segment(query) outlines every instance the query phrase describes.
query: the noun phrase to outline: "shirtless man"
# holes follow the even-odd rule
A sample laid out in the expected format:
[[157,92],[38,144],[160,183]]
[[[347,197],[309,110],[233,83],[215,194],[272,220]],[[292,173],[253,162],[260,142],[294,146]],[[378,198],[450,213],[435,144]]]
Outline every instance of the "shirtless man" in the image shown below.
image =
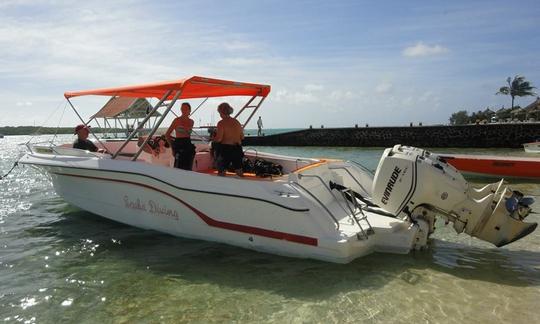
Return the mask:
[[230,116],[234,109],[227,103],[221,103],[218,107],[218,111],[222,119],[217,124],[217,131],[214,140],[218,144],[218,157],[217,161],[218,171],[218,175],[225,176],[225,171],[231,163],[235,171],[238,176],[243,176],[242,164],[243,152],[241,144],[243,137],[244,139],[243,129],[240,123],[234,118]]

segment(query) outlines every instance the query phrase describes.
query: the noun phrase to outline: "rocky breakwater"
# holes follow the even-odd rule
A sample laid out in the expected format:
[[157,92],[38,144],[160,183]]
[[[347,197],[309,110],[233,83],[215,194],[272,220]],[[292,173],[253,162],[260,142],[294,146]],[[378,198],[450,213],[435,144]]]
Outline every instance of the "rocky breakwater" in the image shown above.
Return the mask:
[[386,147],[399,144],[422,147],[466,147],[489,148],[519,148],[524,143],[533,141],[540,137],[540,123],[510,123],[505,124],[462,125],[458,126],[422,126],[400,127],[365,127],[343,128],[313,128],[291,132],[259,137],[245,137],[243,144],[257,146],[331,146],[366,147]]

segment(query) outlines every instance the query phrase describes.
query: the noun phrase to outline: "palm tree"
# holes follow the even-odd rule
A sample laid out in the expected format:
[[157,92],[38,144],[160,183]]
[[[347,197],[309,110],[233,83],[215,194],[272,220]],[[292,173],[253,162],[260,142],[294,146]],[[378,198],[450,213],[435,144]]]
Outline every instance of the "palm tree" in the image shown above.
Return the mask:
[[508,86],[501,87],[496,94],[502,94],[511,96],[512,100],[511,108],[514,108],[514,100],[516,96],[522,97],[525,96],[533,96],[537,94],[531,91],[537,87],[532,86],[528,81],[525,81],[525,77],[516,75],[513,80],[509,76],[507,79]]

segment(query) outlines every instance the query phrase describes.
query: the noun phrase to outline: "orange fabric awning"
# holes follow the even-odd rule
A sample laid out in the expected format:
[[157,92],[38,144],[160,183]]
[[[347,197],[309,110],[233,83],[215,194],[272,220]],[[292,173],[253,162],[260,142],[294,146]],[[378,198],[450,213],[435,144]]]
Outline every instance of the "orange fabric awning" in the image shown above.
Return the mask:
[[[269,94],[271,86],[267,85],[255,84],[215,79],[195,76],[189,78],[178,80],[146,84],[111,88],[107,88],[69,92],[64,93],[65,98],[90,95],[114,96],[138,98],[156,98],[161,99],[168,90],[182,90],[180,97],[185,99],[192,98],[220,97],[231,96],[261,96],[265,97]],[[174,95],[173,92],[167,99],[172,99]]]

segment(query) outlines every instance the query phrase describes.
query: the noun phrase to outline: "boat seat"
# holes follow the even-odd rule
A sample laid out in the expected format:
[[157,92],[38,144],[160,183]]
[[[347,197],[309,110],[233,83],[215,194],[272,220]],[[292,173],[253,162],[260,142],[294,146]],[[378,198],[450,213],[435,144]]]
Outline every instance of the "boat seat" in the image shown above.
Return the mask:
[[213,168],[213,158],[210,153],[209,151],[199,151],[201,152],[196,152],[193,163],[193,171],[199,172],[203,171],[210,170]]

